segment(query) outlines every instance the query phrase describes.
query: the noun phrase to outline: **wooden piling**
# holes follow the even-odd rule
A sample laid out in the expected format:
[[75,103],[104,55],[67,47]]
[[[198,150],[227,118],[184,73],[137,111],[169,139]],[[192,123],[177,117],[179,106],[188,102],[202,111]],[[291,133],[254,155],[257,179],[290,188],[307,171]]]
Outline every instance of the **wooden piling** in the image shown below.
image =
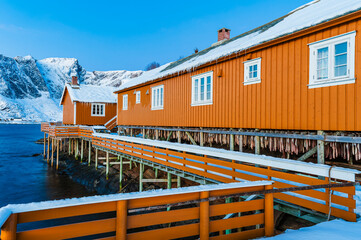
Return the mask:
[[45,160],[46,156],[46,133],[44,133],[44,142],[43,140],[44,144],[44,152],[43,157]]
[[71,147],[72,144],[71,141],[70,137],[68,141],[69,149],[68,148],[69,153],[68,153],[70,156],[71,152]]
[[[324,141],[322,140],[317,140],[317,162],[320,164],[324,164],[325,162],[324,145]],[[323,137],[324,133],[323,131],[317,131],[318,136],[319,135],[322,135]]]
[[177,188],[180,188],[181,186],[181,177],[179,176],[177,176]]
[[85,140],[81,139],[81,163],[83,161],[84,151],[84,141]]
[[57,148],[56,146],[57,152],[56,167],[57,171],[58,170],[59,164],[59,140],[57,140]]
[[48,139],[47,146],[48,144],[47,155],[47,163],[49,163],[50,152],[49,154],[50,150],[50,137],[48,133]]
[[53,167],[54,155],[54,140],[52,137],[51,150],[51,167]]
[[171,173],[168,172],[167,175],[167,189],[171,189],[172,188],[172,184]]
[[95,152],[95,169],[99,168],[98,167],[98,150],[96,147]]
[[142,183],[143,179],[143,164],[140,164],[139,169],[139,192],[142,192],[143,190],[143,181]]
[[255,141],[255,154],[258,155],[260,154],[260,137],[258,136],[256,136],[254,137]]
[[106,152],[106,178],[108,181],[109,175],[109,152]]
[[232,133],[230,136],[230,151],[234,151],[234,136]]
[[119,187],[120,191],[122,189],[122,185],[123,171],[123,157],[119,156],[118,155],[119,162],[120,160],[119,173]]
[[90,166],[91,162],[91,149],[92,145],[91,147],[91,141],[89,141],[88,152],[88,166]]
[[[239,140],[239,152],[243,152],[243,136],[241,135],[238,136]],[[238,131],[243,131],[241,129]]]
[[[200,134],[200,146],[204,146],[204,133],[202,132],[198,133]],[[201,128],[200,128],[201,130],[203,129]]]

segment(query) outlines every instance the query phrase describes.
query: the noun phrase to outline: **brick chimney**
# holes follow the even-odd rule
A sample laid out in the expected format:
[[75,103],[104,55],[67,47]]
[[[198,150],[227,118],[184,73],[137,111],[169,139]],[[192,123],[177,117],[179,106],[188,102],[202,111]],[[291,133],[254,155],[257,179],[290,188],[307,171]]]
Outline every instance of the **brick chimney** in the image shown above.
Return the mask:
[[78,85],[78,80],[77,76],[72,76],[72,85]]
[[230,31],[232,30],[225,28],[221,28],[223,29],[218,30],[218,42],[221,41],[230,39]]

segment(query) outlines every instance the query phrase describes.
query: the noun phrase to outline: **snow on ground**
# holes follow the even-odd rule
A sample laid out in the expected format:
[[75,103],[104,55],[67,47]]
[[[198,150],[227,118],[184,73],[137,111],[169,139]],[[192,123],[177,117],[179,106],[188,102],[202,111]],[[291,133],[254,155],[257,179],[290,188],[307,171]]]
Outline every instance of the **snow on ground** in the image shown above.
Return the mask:
[[[269,239],[276,240],[309,240],[313,239],[322,240],[361,240],[361,221],[360,217],[356,223],[352,222],[348,222],[343,220],[338,219],[327,222],[325,222],[309,227],[302,228],[298,230],[288,230],[284,233]],[[358,214],[361,214],[361,187],[356,185],[356,193],[355,197],[356,203],[356,208],[355,212]]]

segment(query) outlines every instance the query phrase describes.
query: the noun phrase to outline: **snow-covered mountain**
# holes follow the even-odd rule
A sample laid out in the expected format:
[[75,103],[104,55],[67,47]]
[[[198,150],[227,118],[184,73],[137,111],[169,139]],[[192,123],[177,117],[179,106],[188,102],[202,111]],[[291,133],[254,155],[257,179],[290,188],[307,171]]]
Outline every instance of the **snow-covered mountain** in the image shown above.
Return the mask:
[[77,76],[80,83],[102,86],[112,86],[117,87],[134,77],[141,75],[143,71],[128,71],[124,70],[116,71],[99,71],[87,72],[79,63],[77,59],[73,58],[48,58],[41,60],[37,60],[30,56],[12,58],[0,55],[0,120],[17,119],[21,119],[29,121],[60,121],[62,118],[62,112],[59,102],[65,82],[69,82],[72,76]]

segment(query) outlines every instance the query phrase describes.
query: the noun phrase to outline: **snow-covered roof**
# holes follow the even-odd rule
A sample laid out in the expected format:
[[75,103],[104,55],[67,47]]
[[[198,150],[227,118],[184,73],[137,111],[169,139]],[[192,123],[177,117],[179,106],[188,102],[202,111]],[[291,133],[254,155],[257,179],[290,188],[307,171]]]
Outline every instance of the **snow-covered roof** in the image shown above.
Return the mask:
[[278,38],[319,24],[339,17],[356,11],[361,10],[361,0],[315,0],[292,11],[286,15],[260,27],[242,34],[224,42],[216,46],[213,46],[197,53],[180,60],[166,64],[153,70],[149,71],[121,86],[116,91],[120,91],[170,75],[185,71],[189,71],[201,65],[218,59],[226,56],[240,52],[261,44]]
[[60,102],[60,105],[63,101],[64,95],[66,90],[67,90],[69,94],[72,101],[73,102],[77,102],[98,103],[116,103],[117,101],[116,95],[114,94],[115,88],[106,86],[97,86],[81,84],[77,87],[73,88],[70,84],[66,83],[63,92]]

